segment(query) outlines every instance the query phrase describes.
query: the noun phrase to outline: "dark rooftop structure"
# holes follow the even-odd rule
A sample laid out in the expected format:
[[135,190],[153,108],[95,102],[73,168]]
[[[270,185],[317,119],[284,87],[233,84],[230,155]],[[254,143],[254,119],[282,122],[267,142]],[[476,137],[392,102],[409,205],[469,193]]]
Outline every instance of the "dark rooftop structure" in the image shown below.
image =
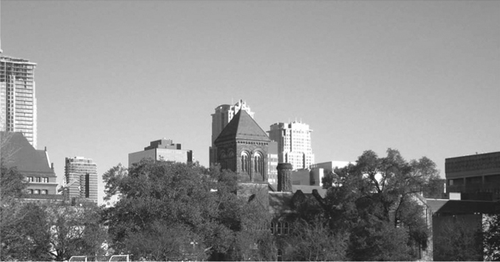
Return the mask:
[[269,142],[271,141],[268,136],[249,114],[244,110],[240,110],[233,118],[229,124],[224,128],[218,137],[215,141],[215,143],[230,140],[242,140],[261,141],[265,141]]
[[37,195],[41,195],[36,197],[38,199],[48,198],[53,199],[52,195],[56,195],[57,178],[53,169],[53,165],[49,163],[49,158],[46,150],[38,150],[33,147],[22,133],[18,132],[0,132],[2,165],[8,168],[15,167],[19,173],[23,174],[28,182],[27,193],[26,197],[29,198],[29,194]]

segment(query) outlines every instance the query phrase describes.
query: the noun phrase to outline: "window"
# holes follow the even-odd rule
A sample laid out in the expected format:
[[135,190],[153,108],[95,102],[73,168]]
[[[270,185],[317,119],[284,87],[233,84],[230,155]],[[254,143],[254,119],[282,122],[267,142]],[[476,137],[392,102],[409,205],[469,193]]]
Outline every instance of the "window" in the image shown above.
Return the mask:
[[241,169],[244,173],[245,172],[249,173],[250,169],[250,160],[247,153],[246,152],[242,152],[241,157]]
[[49,178],[48,177],[44,177],[43,180],[44,183],[48,183],[49,182]]
[[48,190],[41,190],[41,194],[48,194]]
[[271,233],[277,235],[288,235],[289,233],[289,226],[288,222],[272,222],[271,225]]
[[36,177],[36,182],[41,182],[42,181],[41,177]]
[[40,190],[36,189],[34,191],[33,189],[33,194],[40,194]]

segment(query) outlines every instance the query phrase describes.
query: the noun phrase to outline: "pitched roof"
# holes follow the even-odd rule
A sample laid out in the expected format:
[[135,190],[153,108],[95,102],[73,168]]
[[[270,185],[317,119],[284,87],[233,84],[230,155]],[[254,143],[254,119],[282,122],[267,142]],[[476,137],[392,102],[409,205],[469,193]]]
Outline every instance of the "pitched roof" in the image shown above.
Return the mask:
[[249,114],[244,110],[239,110],[239,111],[226,126],[219,135],[215,141],[215,143],[237,139],[238,140],[243,140],[262,141],[269,142],[271,141],[268,136]]
[[49,165],[48,155],[45,150],[38,150],[34,148],[24,136],[21,132],[1,132],[2,154],[5,167],[17,167],[17,169],[20,173],[29,174],[43,173],[44,175],[55,176],[54,172]]

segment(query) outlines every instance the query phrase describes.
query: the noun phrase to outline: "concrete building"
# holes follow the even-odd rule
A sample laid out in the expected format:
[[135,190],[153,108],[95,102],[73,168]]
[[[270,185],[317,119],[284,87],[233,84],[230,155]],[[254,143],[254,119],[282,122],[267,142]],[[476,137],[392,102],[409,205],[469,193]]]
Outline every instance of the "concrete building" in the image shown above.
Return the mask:
[[314,163],[314,156],[311,145],[311,133],[312,131],[307,124],[295,121],[290,123],[276,123],[271,125],[269,133],[270,139],[278,143],[278,156],[279,162],[289,163],[293,165],[293,170],[310,168],[310,165]]
[[97,168],[96,163],[94,163],[92,159],[81,157],[74,157],[72,158],[65,158],[65,188],[68,199],[66,200],[75,201],[79,201],[83,200],[92,201],[97,203],[98,199],[98,183]]
[[217,150],[214,143],[217,138],[222,131],[226,126],[239,111],[242,110],[246,111],[252,119],[254,116],[254,111],[253,113],[249,107],[244,100],[240,100],[233,105],[225,104],[219,106],[215,108],[215,113],[211,115],[212,117],[212,128],[211,145],[209,149],[209,160],[210,165],[215,164],[217,157]]
[[346,166],[352,162],[345,161],[327,161],[329,162],[316,163],[311,165],[309,169],[300,169],[292,171],[292,181],[293,185],[303,185],[318,186],[322,187],[323,185],[322,180],[325,175],[329,172],[333,172],[337,168],[342,168]]
[[131,166],[135,163],[137,163],[144,159],[149,159],[157,161],[170,161],[186,163],[192,163],[193,159],[192,152],[191,150],[184,150],[181,148],[181,144],[175,143],[171,140],[167,139],[162,139],[150,142],[150,145],[144,148],[144,151],[140,151],[129,154],[129,166]]
[[33,147],[22,133],[18,132],[0,132],[1,157],[2,165],[8,168],[15,167],[19,173],[23,175],[28,183],[26,194],[22,197],[28,199],[56,199],[63,197],[57,194],[57,178],[54,169],[53,164],[50,162],[47,150],[38,150]]
[[450,196],[454,193],[461,193],[461,200],[500,200],[500,152],[493,152],[491,153],[485,153],[449,158],[445,159],[445,169],[447,188],[447,192],[449,192]]
[[270,141],[268,147],[268,182],[273,185],[276,185],[278,180],[277,179],[278,171],[277,173],[278,159],[278,155],[277,142],[273,141]]
[[36,64],[25,59],[15,58],[0,55],[0,131],[15,132],[21,132],[28,140],[33,147],[37,148],[37,106],[35,94],[35,89],[34,72]]

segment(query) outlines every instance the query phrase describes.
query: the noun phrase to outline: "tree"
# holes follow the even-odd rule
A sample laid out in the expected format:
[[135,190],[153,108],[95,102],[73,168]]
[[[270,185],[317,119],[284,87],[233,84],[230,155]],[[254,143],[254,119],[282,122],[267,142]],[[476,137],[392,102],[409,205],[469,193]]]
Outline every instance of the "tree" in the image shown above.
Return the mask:
[[340,169],[335,169],[333,173],[326,176],[324,180],[327,186],[328,191],[325,199],[319,199],[330,228],[339,232],[344,231],[350,234],[350,243],[347,254],[350,259],[360,260],[399,260],[416,259],[417,255],[412,252],[413,245],[426,247],[428,235],[428,228],[423,215],[422,208],[415,200],[414,196],[420,193],[431,179],[435,179],[438,175],[434,162],[425,157],[417,160],[406,161],[397,150],[388,148],[386,157],[378,157],[376,153],[369,150],[364,152],[358,159],[356,163]]
[[[31,203],[23,203],[15,202],[15,204],[8,207],[2,206],[2,222],[1,224],[2,248],[0,260],[4,261],[13,260],[34,260],[38,261],[45,260],[50,260],[49,250],[50,250],[49,240],[50,234],[46,219],[46,214],[43,208],[38,205]],[[10,216],[6,220],[6,212]]]
[[111,168],[106,172],[104,173],[102,178],[105,183],[105,195],[104,199],[105,201],[109,201],[113,196],[119,196],[120,192],[118,191],[118,187],[119,187],[122,180],[127,176],[128,172],[127,168],[126,168],[120,164],[116,166]]
[[468,220],[471,216],[464,215],[466,216],[454,216],[440,217],[439,227],[436,227],[436,233],[434,239],[434,260],[439,261],[476,261],[483,260],[483,254],[481,237],[482,238],[481,228],[478,226],[473,226]]
[[484,223],[484,227],[485,231],[483,237],[483,243],[485,254],[486,260],[493,261],[500,261],[500,214],[495,214],[489,216]]
[[290,235],[284,237],[283,240],[284,243],[283,260],[290,261],[341,261],[347,258],[346,254],[348,243],[348,234],[340,233],[334,234],[328,227],[324,226],[323,221],[319,220],[309,222],[299,219],[291,223],[290,230]]
[[27,183],[22,174],[18,172],[15,167],[8,168],[2,165],[1,164],[0,185],[0,196],[3,202],[7,201],[8,199],[17,198],[22,196],[27,186]]
[[87,203],[75,206],[63,204],[49,203],[44,206],[46,214],[48,229],[50,233],[49,243],[51,247],[50,254],[53,259],[59,261],[67,260],[72,256],[80,255],[83,256],[99,256],[105,252],[100,248],[106,239],[106,232],[101,222],[101,210],[95,203]]
[[[104,175],[108,197],[119,192],[120,198],[114,207],[108,208],[105,213],[106,224],[109,228],[112,248],[118,253],[132,254],[132,259],[161,260],[178,260],[191,257],[197,259],[238,260],[251,255],[244,240],[259,241],[265,239],[265,234],[262,235],[252,228],[263,223],[245,220],[249,216],[252,204],[236,195],[237,179],[235,174],[226,170],[222,171],[218,168],[207,169],[195,164],[187,164],[162,161],[143,161],[126,170],[119,166],[111,169]],[[179,237],[171,239],[171,235]]]

